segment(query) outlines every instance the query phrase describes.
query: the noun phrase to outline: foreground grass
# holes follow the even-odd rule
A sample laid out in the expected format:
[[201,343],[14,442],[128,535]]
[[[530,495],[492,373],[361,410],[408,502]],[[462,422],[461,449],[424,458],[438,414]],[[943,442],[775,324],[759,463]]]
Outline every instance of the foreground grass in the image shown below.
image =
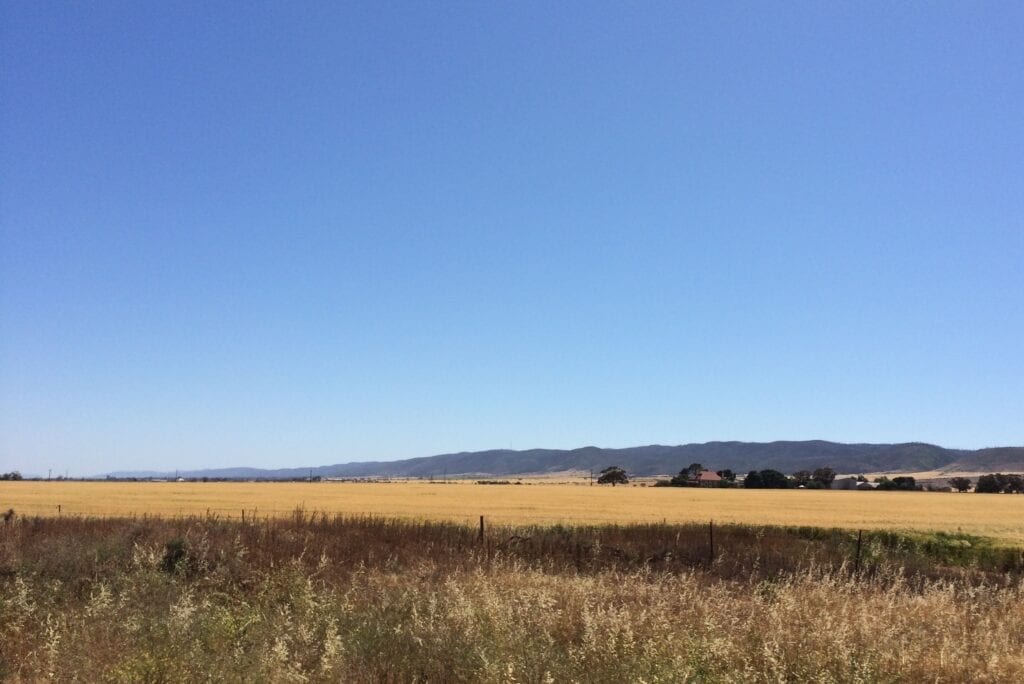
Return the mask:
[[709,559],[705,527],[656,525],[622,527],[493,529],[483,545],[462,525],[296,516],[244,525],[217,519],[24,520],[0,529],[0,677],[6,680],[161,681],[844,681],[1020,681],[1024,676],[1024,600],[1020,554],[955,537],[909,538],[882,534],[865,540],[859,573],[850,566],[855,542],[844,532],[729,526],[716,531],[717,556]]
[[739,524],[808,525],[851,529],[935,532],[952,531],[998,539],[1012,545],[1024,545],[1024,496],[914,492],[886,492],[619,487],[549,484],[526,480],[523,485],[483,486],[470,483],[447,484],[420,482],[372,483],[198,483],[0,482],[0,506],[29,515],[56,516],[60,505],[63,515],[117,516],[148,513],[171,516],[216,514],[239,519],[243,510],[263,516],[288,516],[297,507],[349,515],[365,514],[474,523],[480,514],[500,524],[531,524],[678,523],[714,521]]

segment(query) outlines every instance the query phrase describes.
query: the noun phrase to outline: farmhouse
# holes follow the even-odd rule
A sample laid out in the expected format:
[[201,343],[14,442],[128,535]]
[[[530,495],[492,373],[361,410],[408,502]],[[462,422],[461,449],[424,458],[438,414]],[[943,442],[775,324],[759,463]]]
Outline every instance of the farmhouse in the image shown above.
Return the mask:
[[711,487],[720,486],[722,479],[718,474],[713,471],[707,470],[703,470],[696,476],[696,482],[698,486],[705,487]]

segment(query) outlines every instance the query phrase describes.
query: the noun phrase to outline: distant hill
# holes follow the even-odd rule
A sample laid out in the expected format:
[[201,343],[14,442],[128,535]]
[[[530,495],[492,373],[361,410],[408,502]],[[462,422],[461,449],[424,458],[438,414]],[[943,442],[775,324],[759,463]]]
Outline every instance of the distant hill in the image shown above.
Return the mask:
[[[178,472],[181,477],[208,477],[250,479],[283,479],[302,478],[311,474],[322,477],[389,477],[504,476],[597,470],[613,464],[622,467],[634,476],[672,475],[696,461],[713,470],[730,468],[741,474],[754,469],[772,468],[787,473],[827,466],[847,473],[889,471],[914,472],[930,470],[987,470],[1024,471],[1024,447],[1007,447],[972,451],[950,449],[923,443],[879,444],[848,444],[814,440],[761,443],[739,442],[714,442],[673,446],[653,445],[619,449],[602,448],[591,446],[569,450],[543,449],[464,452],[385,462],[357,462],[324,466],[280,469],[227,468]],[[175,473],[135,472],[116,472],[113,477],[170,477]]]
[[997,447],[966,452],[956,461],[944,468],[945,470],[967,472],[1024,472],[1024,448],[1018,447]]

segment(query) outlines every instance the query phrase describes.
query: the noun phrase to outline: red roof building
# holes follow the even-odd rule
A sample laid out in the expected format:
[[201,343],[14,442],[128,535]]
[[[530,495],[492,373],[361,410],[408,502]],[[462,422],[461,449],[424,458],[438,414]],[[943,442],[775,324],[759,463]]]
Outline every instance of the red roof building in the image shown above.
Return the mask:
[[713,471],[707,470],[702,470],[698,475],[696,479],[698,486],[719,486],[723,479],[718,474]]

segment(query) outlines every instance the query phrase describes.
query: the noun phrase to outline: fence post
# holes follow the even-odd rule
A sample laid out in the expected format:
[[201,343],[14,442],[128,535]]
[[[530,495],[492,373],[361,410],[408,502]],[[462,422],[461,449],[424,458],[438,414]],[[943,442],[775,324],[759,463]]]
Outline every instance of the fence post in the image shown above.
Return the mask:
[[863,530],[858,530],[857,545],[856,549],[855,564],[855,573],[859,573],[861,560],[862,537]]
[[709,564],[714,562],[714,548],[713,525],[713,521],[709,521]]
[[485,534],[485,526],[484,517],[485,516],[481,515],[479,521],[479,542],[482,543],[484,542]]

